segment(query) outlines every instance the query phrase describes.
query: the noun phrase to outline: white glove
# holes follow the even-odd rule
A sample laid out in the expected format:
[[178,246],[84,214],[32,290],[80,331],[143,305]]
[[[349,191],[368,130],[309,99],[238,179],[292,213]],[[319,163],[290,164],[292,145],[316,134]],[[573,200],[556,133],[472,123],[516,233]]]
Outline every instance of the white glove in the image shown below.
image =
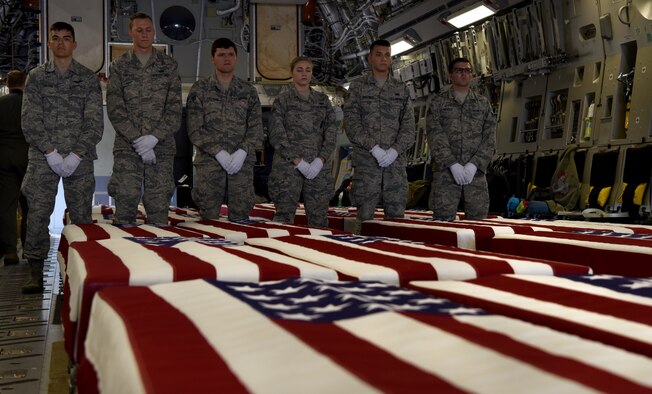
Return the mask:
[[140,155],[142,160],[144,164],[148,165],[152,165],[156,164],[156,158],[155,153],[153,149],[149,149],[151,150],[146,151]]
[[57,149],[54,149],[53,151],[45,155],[47,162],[50,167],[57,175],[62,176],[61,168],[64,160],[62,156],[58,153]]
[[380,162],[386,154],[386,151],[379,147],[379,145],[375,145],[370,152],[377,161]]
[[138,154],[141,155],[145,152],[154,148],[158,142],[158,140],[155,136],[151,135],[144,135],[135,140],[132,145]]
[[386,152],[385,156],[380,160],[379,159],[379,163],[380,167],[387,167],[393,163],[396,159],[398,156],[398,152],[393,148],[389,148]]
[[63,161],[61,168],[61,177],[67,177],[73,174],[76,170],[82,159],[74,153],[72,151]]
[[228,174],[228,169],[230,165],[231,161],[231,155],[226,152],[225,150],[222,150],[216,154],[215,158]]
[[247,155],[247,152],[241,149],[239,149],[232,154],[231,155],[231,161],[229,167],[226,172],[230,175],[238,173],[242,167],[244,162]]
[[464,171],[466,183],[468,184],[472,182],[474,177],[477,170],[477,168],[474,164],[469,162],[464,167]]
[[449,169],[452,174],[455,181],[458,185],[465,185],[466,183],[464,167],[460,164],[456,163],[449,167]]
[[319,173],[323,167],[323,162],[321,158],[315,158],[310,165],[309,169],[305,175],[306,178],[310,180],[315,178]]
[[307,175],[310,169],[310,164],[304,160],[302,158],[301,161],[294,167],[305,177],[307,177]]

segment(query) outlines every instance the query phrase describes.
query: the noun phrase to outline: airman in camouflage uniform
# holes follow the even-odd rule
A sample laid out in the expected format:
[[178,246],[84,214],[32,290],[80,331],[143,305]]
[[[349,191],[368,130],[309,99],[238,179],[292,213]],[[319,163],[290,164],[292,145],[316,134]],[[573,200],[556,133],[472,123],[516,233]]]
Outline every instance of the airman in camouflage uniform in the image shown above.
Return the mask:
[[256,158],[255,151],[262,141],[262,120],[261,107],[256,90],[248,83],[235,76],[234,72],[237,61],[237,51],[233,42],[225,37],[214,41],[212,45],[212,62],[215,66],[215,73],[198,81],[192,87],[187,98],[188,124],[188,135],[196,150],[194,161],[195,179],[192,195],[202,217],[206,219],[215,219],[219,217],[221,205],[226,197],[228,204],[228,216],[230,220],[248,219],[255,200],[253,177],[253,168]]
[[465,217],[469,219],[482,219],[487,216],[489,204],[488,186],[485,173],[495,151],[495,138],[496,120],[488,99],[470,89],[470,83],[472,70],[469,61],[463,58],[453,59],[449,66],[449,77],[452,82],[452,87],[434,96],[429,107],[427,119],[427,134],[433,169],[433,179],[430,197],[430,205],[435,219],[454,220],[460,199],[463,193],[465,212]]
[[158,225],[167,225],[169,204],[175,188],[173,166],[176,149],[174,134],[180,129],[182,112],[181,87],[177,62],[169,56],[154,49],[152,43],[154,32],[151,18],[147,14],[138,13],[131,17],[129,33],[133,41],[132,49],[114,61],[110,66],[107,93],[107,109],[109,118],[116,131],[113,153],[114,157],[113,172],[108,185],[108,192],[116,201],[115,222],[123,224],[136,223],[137,208],[142,196],[148,223]]
[[49,223],[55,204],[59,180],[63,180],[65,198],[72,224],[91,223],[92,198],[95,186],[93,161],[97,158],[96,146],[102,138],[103,128],[102,97],[98,78],[94,73],[74,60],[72,54],[77,45],[72,25],[62,22],[56,22],[50,27],[48,45],[52,52],[53,59],[29,72],[23,97],[22,114],[22,129],[29,146],[27,172],[22,185],[22,191],[28,202],[27,230],[24,257],[28,259],[32,273],[30,281],[22,288],[24,293],[43,292],[43,261],[47,258],[50,247]]
[[407,200],[408,186],[406,170],[407,161],[405,153],[413,144],[415,139],[415,123],[412,104],[406,85],[391,76],[389,70],[392,61],[390,43],[385,40],[379,40],[372,43],[368,59],[372,67],[372,73],[350,84],[349,95],[344,108],[344,124],[347,135],[353,145],[352,162],[354,169],[352,187],[353,200],[358,209],[357,216],[358,223],[372,218],[377,205],[382,197],[385,218],[396,218],[403,217]]
[[296,206],[303,189],[303,194],[308,224],[317,227],[327,227],[328,203],[333,192],[333,180],[331,175],[332,163],[331,156],[334,149],[336,136],[334,111],[327,96],[310,88],[313,63],[308,57],[296,57],[290,65],[293,78],[293,84],[287,87],[275,100],[271,111],[269,140],[275,151],[269,182],[270,194],[275,204],[276,210],[274,222],[293,223],[296,211]]

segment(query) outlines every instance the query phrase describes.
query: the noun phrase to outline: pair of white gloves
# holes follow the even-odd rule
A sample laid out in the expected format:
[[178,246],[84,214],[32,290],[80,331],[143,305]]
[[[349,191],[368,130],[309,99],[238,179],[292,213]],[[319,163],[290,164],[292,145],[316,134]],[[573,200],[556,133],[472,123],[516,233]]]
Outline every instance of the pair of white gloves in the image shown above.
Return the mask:
[[370,152],[371,152],[372,156],[377,160],[379,166],[384,168],[389,166],[395,161],[398,156],[398,152],[394,148],[390,148],[387,150],[380,148],[379,145],[375,145]]
[[239,149],[232,154],[227,153],[225,150],[222,150],[215,155],[215,158],[224,169],[228,175],[234,175],[240,171],[244,163],[245,159],[247,155],[246,151]]
[[156,164],[156,156],[154,150],[153,150],[159,140],[155,136],[151,135],[144,135],[135,140],[132,145],[136,152],[140,155],[142,160],[144,164],[149,165]]
[[306,179],[311,180],[315,178],[319,173],[323,167],[323,162],[321,158],[317,157],[310,164],[303,159],[300,160],[300,161],[295,167]]
[[459,185],[465,185],[471,183],[475,175],[477,168],[474,164],[470,162],[463,166],[458,163],[456,163],[449,167],[455,181]]
[[82,159],[73,152],[72,152],[64,158],[58,152],[56,148],[52,152],[45,154],[46,159],[48,164],[53,171],[60,176],[65,178],[70,176],[75,172]]

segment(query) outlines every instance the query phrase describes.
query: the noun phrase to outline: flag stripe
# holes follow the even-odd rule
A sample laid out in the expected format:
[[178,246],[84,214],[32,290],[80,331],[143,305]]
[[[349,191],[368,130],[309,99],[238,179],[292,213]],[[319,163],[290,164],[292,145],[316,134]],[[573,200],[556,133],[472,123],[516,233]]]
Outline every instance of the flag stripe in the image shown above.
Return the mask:
[[[135,354],[129,342],[137,342],[129,334],[124,323],[113,309],[106,303],[102,297],[98,297],[93,306],[93,314],[95,321],[91,326],[92,331],[102,331],[110,325],[111,336],[103,335],[89,343],[92,357],[89,362],[94,363],[107,357],[111,357],[113,363],[121,368],[107,369],[103,370],[99,379],[93,379],[98,385],[94,392],[133,393],[145,393],[145,388],[139,373]],[[89,360],[85,360],[78,364],[83,365],[87,364]],[[79,388],[88,386],[80,382]]]
[[172,269],[173,275],[172,281],[177,281],[201,278],[216,278],[216,271],[214,266],[190,254],[184,252],[179,249],[172,247],[168,247],[164,248],[151,245],[143,245],[143,247],[152,251],[158,255],[170,265]]
[[[133,295],[105,290],[111,295],[103,298],[120,316],[131,335],[130,345],[134,350],[142,379],[148,392],[191,393],[212,392],[215,388],[215,383],[219,382],[219,389],[228,392],[247,392],[240,381],[230,370],[228,366],[211,347],[187,316],[166,302],[162,302],[160,297],[147,288],[137,288]],[[183,374],[179,374],[175,367],[177,363],[183,365]],[[164,339],[177,337],[172,341]],[[169,358],[175,357],[174,364]]]
[[425,371],[375,346],[363,338],[358,337],[355,332],[349,332],[345,329],[332,324],[322,323],[312,323],[279,319],[274,319],[275,323],[321,353],[327,356],[368,383],[385,392],[416,392],[425,388],[429,390],[444,390],[448,393],[463,392],[447,381]]
[[434,259],[442,259],[453,260],[469,264],[475,272],[474,277],[505,273],[515,272],[513,268],[508,262],[503,259],[495,258],[491,255],[466,253],[460,251],[456,254],[454,250],[440,249],[432,247],[427,248],[425,247],[419,248],[418,245],[408,245],[395,242],[379,242],[372,245],[373,249],[379,251],[388,252],[401,255],[413,256],[426,259],[431,262]]
[[475,235],[473,231],[469,229],[462,229],[439,227],[440,228],[421,226],[402,226],[380,221],[366,221],[362,223],[361,234],[368,236],[383,236],[401,239],[409,238],[410,240],[424,242],[453,246],[470,249],[476,249]]
[[398,274],[395,270],[371,263],[360,262],[349,257],[341,257],[302,246],[284,242],[285,238],[256,238],[247,240],[248,244],[274,251],[280,252],[293,257],[336,270],[340,279],[345,280],[379,280],[388,283],[397,284],[399,280]]
[[[175,308],[183,312],[195,325],[215,351],[219,354],[248,389],[255,392],[264,392],[268,391],[304,393],[311,392],[376,392],[373,388],[326,357],[317,352],[255,310],[206,282],[196,280],[164,285],[155,285],[150,288]],[[286,373],[278,373],[281,366]]]
[[[586,388],[574,382],[561,379],[553,374],[543,371],[517,359],[507,356],[469,340],[465,334],[474,335],[488,335],[480,330],[469,330],[473,333],[456,332],[457,324],[450,322],[451,316],[443,316],[423,317],[428,324],[397,313],[383,312],[335,323],[344,328],[403,360],[417,365],[429,373],[438,375],[453,382],[464,390],[472,392],[503,392],[507,386],[511,392],[526,392],[533,387],[549,387],[554,386],[556,391],[587,392]],[[517,376],[527,376],[527,379],[518,379]]]
[[537,233],[536,236],[558,239],[571,240],[569,239],[601,243],[605,243],[609,245],[617,244],[631,246],[637,246],[645,248],[648,250],[652,247],[652,239],[636,238],[630,235],[629,237],[623,237],[608,235],[584,234],[578,233],[545,232],[547,233]]
[[213,238],[226,238],[233,241],[242,243],[247,237],[247,233],[245,233],[241,227],[240,230],[236,231],[205,224],[198,222],[186,222],[182,223],[178,223],[180,227],[188,228]]
[[504,276],[498,276],[488,281],[482,281],[481,285],[498,290],[505,291],[525,297],[536,299],[543,302],[547,302],[597,313],[652,326],[652,306],[638,305],[604,296],[584,293],[578,298],[578,292],[551,285],[524,280],[516,277]]
[[399,258],[363,249],[354,249],[334,243],[327,243],[313,239],[294,236],[296,237],[283,237],[279,239],[253,240],[254,244],[268,246],[275,248],[294,257],[305,259],[314,263],[328,266],[345,273],[356,277],[362,280],[379,280],[389,283],[406,283],[417,278],[437,278],[437,271],[429,264],[414,261],[409,259]]
[[[436,275],[439,280],[460,279],[468,279],[488,275],[494,275],[504,273],[513,273],[514,270],[511,265],[492,257],[486,258],[482,252],[469,253],[459,249],[439,249],[439,247],[429,247],[389,241],[382,241],[370,243],[357,244],[326,237],[309,238],[325,244],[334,244],[340,247],[351,250],[350,254],[357,256],[359,250],[387,255],[396,259],[405,259],[405,256],[414,256],[408,260],[429,264],[437,271]],[[288,238],[288,242],[298,243],[307,237],[294,237],[293,239]],[[549,275],[552,273],[547,264],[542,264],[543,272]],[[330,246],[323,246],[321,249],[331,251]],[[402,284],[407,284],[410,280],[404,280]],[[527,263],[531,268],[536,264]],[[419,272],[414,274],[423,277]],[[457,253],[451,252],[457,250]]]
[[243,251],[239,248],[234,247],[234,248],[225,249],[231,254],[247,260],[257,265],[259,272],[259,280],[262,281],[276,280],[300,277],[301,273],[299,269],[291,265],[283,263],[279,261],[273,261],[265,257],[259,256]]
[[[573,278],[580,279],[585,278],[591,281],[595,280],[599,281],[605,278],[599,275],[573,277],[575,276],[565,277],[549,277],[525,275],[514,276],[508,275],[509,278],[539,283],[578,292],[581,294],[590,294],[607,297],[617,300],[648,306],[652,306],[652,297],[618,291],[610,288],[574,280]],[[649,279],[628,278],[616,276],[617,277],[607,276],[608,279],[618,278],[623,280],[646,281]]]
[[70,253],[69,267],[76,267],[68,271],[70,288],[69,298],[64,293],[64,300],[68,298],[70,307],[69,320],[76,323],[76,332],[73,337],[73,344],[67,347],[75,349],[72,356],[79,362],[83,359],[83,343],[80,344],[79,338],[86,338],[88,317],[90,314],[93,295],[99,290],[100,286],[92,286],[94,277],[109,271],[115,279],[111,285],[128,285],[129,272],[127,268],[121,264],[120,260],[111,250],[97,245],[94,241],[86,242],[75,243]]
[[[454,319],[447,319],[427,314],[411,313],[410,317],[427,324],[443,330],[451,334],[456,335],[485,348],[491,349],[513,359],[521,361],[554,375],[579,382],[584,385],[598,390],[612,392],[629,392],[642,390],[644,387],[600,368],[596,368],[579,361],[567,357],[563,357],[552,354],[547,350],[540,349],[529,344],[521,342],[501,333],[491,331],[467,323],[463,320],[478,320],[501,319],[506,318],[490,316],[478,318],[463,316],[460,320]],[[529,377],[527,385],[533,383]],[[512,319],[508,319],[510,325]],[[538,328],[535,326],[526,328]]]
[[559,357],[571,359],[594,368],[633,382],[637,385],[652,387],[652,375],[639,372],[652,370],[652,359],[639,354],[629,352],[619,348],[605,345],[591,340],[587,340],[543,326],[536,325],[516,319],[498,315],[484,316],[477,316],[470,315],[455,317],[459,321],[488,331],[497,332],[545,352],[553,354]]
[[493,218],[491,219],[483,219],[482,222],[502,224],[514,224],[533,225],[550,228],[554,231],[569,232],[579,231],[588,229],[593,230],[600,230],[612,232],[612,231],[622,233],[650,233],[650,231],[642,227],[632,226],[625,226],[617,224],[602,223],[560,220],[554,220],[550,221],[540,220],[515,219],[509,218]]
[[652,264],[649,263],[651,258],[652,248],[628,247],[604,243],[573,240],[557,239],[528,235],[513,235],[511,236],[499,236],[493,239],[491,248],[494,252],[518,255],[584,265],[591,267],[595,274],[610,274],[641,277],[652,276]]
[[[123,238],[115,238],[89,242],[96,243],[98,247],[106,248],[119,259],[120,263],[128,268],[128,277],[130,285],[139,285],[173,281],[173,267],[156,253],[129,239]],[[101,273],[101,277],[111,277],[113,275],[113,264],[104,264],[101,268],[107,268],[100,271],[96,271]],[[91,268],[95,269],[99,268],[95,261],[84,258],[84,261],[88,263],[89,277],[91,274]]]
[[70,285],[69,281],[65,281],[63,285],[64,299],[61,303],[61,308],[60,312],[64,342],[64,349],[71,360],[75,359],[75,338],[77,330],[76,317],[76,314],[74,322],[71,318],[71,314]]
[[[499,234],[530,233],[534,231],[549,231],[548,229],[533,226],[501,224],[485,222],[474,222],[470,223],[464,221],[452,222],[405,219],[392,219],[383,221],[372,221],[363,223],[362,230],[362,235],[375,235],[388,236],[422,242],[437,243],[478,250],[489,250],[491,238]],[[376,225],[372,233],[366,230],[367,223]],[[449,235],[451,231],[456,233],[455,239]]]
[[648,327],[638,323],[580,309],[567,307],[517,295],[510,293],[511,289],[499,290],[486,286],[484,282],[491,282],[497,278],[493,277],[475,281],[463,282],[454,282],[416,281],[411,283],[411,287],[419,291],[477,307],[493,312],[520,319],[608,344],[641,354],[652,356],[652,330]]

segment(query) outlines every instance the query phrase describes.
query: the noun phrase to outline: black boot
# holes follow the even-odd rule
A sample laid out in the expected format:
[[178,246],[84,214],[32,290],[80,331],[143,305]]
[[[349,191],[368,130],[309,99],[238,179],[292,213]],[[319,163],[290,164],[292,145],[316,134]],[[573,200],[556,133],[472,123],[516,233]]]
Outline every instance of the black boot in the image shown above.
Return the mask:
[[28,282],[22,287],[22,294],[36,294],[44,292],[43,273],[43,268],[44,264],[43,260],[35,259],[29,259],[30,271],[30,278]]

